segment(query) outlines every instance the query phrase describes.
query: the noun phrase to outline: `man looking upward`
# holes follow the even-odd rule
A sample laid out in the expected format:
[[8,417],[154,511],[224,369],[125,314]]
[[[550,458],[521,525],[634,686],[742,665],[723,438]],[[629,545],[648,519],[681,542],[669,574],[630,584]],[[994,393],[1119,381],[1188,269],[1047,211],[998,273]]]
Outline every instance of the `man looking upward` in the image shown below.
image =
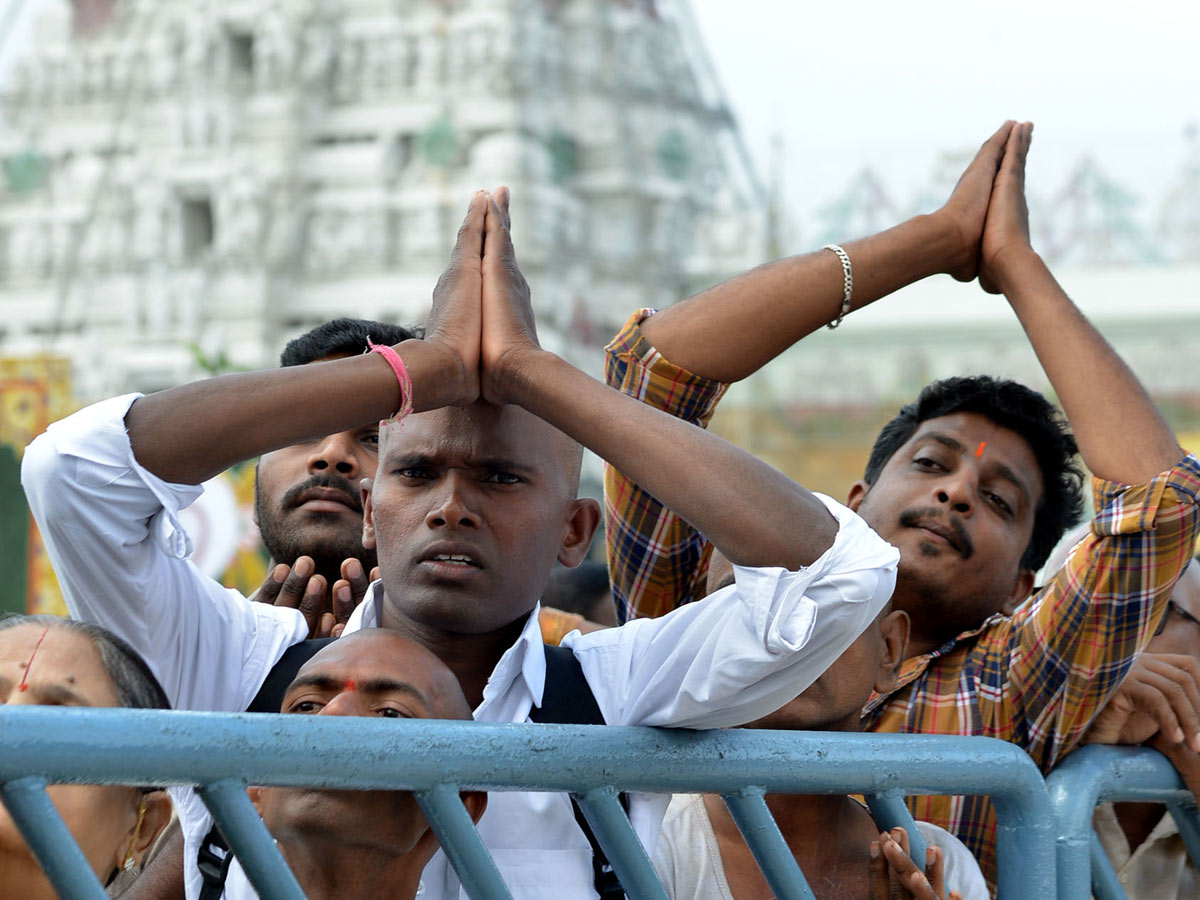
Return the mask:
[[[1074,436],[1048,401],[1023,385],[983,376],[950,379],[930,385],[880,432],[863,479],[850,486],[847,503],[902,554],[893,605],[913,620],[909,653],[894,689],[875,695],[866,708],[870,730],[981,735],[1008,739],[1025,749],[1045,772],[1075,746],[1149,639],[1200,530],[1200,461],[1183,450],[1133,374],[1064,293],[1030,244],[1023,177],[1032,125],[1008,122],[985,143],[942,209],[845,246],[846,260],[827,250],[766,265],[655,315],[637,314],[609,347],[609,381],[631,395],[696,423],[707,422],[728,383],[744,379],[806,334],[911,282],[939,272],[1004,292],[1069,418]],[[623,615],[659,615],[694,596],[708,562],[704,529],[642,486],[639,476],[612,467],[606,475],[610,571]],[[994,819],[986,797],[912,799],[913,815],[951,830],[974,852],[992,880]],[[1082,507],[1075,445],[1095,477],[1095,515],[1089,534],[1050,583],[1026,604],[1035,573]],[[852,267],[852,296],[844,275]],[[1186,737],[1199,750],[1200,734]]]

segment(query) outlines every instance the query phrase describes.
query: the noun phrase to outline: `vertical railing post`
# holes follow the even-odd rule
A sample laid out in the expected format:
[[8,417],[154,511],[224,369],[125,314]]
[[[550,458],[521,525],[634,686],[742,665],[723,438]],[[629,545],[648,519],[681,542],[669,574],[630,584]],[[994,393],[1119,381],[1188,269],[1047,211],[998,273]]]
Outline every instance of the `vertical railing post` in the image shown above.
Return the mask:
[[60,897],[68,897],[74,900],[106,900],[106,894],[91,867],[46,792],[47,783],[44,778],[28,776],[12,780],[0,786],[0,795],[20,833],[39,861],[48,879]]

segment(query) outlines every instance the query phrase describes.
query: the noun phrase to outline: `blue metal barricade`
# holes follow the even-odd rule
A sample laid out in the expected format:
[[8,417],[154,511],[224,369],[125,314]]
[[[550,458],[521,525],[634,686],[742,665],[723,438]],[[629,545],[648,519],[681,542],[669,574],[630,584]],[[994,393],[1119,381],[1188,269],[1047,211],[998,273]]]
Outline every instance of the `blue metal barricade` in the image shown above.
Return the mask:
[[245,784],[412,790],[473,899],[510,897],[457,795],[460,789],[570,791],[576,795],[632,899],[666,896],[617,799],[617,791],[664,793],[704,791],[722,793],[777,897],[812,897],[766,806],[764,793],[861,793],[877,796],[879,809],[894,808],[900,794],[989,794],[996,805],[1000,900],[1052,897],[1055,883],[1054,826],[1045,783],[1028,757],[1011,744],[987,738],[777,732],[745,730],[697,732],[641,728],[356,719],[325,717],[23,707],[0,709],[0,788],[12,814],[64,897],[103,897],[81,858],[63,851],[62,824],[45,798],[45,783],[196,784],[264,900],[302,895],[245,795]]
[[1092,827],[1093,810],[1101,802],[1148,801],[1164,803],[1175,819],[1194,863],[1200,864],[1200,818],[1197,814],[1196,799],[1186,789],[1176,771],[1161,754],[1145,748],[1090,745],[1078,750],[1066,758],[1046,779],[1057,826],[1058,900],[1087,900],[1093,893],[1097,900],[1127,900],[1126,893],[1101,847]]

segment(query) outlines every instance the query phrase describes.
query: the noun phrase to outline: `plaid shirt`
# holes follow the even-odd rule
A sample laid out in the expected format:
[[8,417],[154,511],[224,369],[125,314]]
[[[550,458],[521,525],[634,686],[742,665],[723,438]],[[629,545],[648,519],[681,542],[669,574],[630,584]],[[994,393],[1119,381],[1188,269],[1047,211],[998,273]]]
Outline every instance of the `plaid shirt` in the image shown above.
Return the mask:
[[[871,731],[981,735],[1003,739],[1023,747],[1045,773],[1079,743],[1088,725],[1115,690],[1149,637],[1200,533],[1200,460],[1192,455],[1146,484],[1133,486],[1094,480],[1095,515],[1089,536],[1073,550],[1060,572],[1012,616],[996,615],[930,653],[904,661],[897,688],[886,696],[872,696],[863,714]],[[695,598],[707,572],[709,547],[697,532],[610,466],[605,473],[605,509],[610,574],[620,619],[660,615]],[[641,335],[640,324],[652,310],[637,312],[607,347],[607,383],[649,404],[704,427],[727,386],[699,378],[664,359]],[[994,883],[994,814],[986,797],[912,797],[909,802],[915,817],[952,830],[976,855],[990,883]]]

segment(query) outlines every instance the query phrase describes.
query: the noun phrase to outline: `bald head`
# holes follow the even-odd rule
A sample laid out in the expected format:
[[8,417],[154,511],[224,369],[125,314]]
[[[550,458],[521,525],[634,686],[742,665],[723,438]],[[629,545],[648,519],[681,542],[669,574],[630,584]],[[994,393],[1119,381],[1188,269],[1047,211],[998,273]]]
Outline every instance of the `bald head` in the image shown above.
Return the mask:
[[370,628],[347,635],[322,648],[299,671],[286,693],[282,712],[315,712],[319,714],[373,715],[382,710],[393,709],[408,718],[425,718],[471,720],[472,712],[454,675],[438,657],[420,645],[391,630]]

